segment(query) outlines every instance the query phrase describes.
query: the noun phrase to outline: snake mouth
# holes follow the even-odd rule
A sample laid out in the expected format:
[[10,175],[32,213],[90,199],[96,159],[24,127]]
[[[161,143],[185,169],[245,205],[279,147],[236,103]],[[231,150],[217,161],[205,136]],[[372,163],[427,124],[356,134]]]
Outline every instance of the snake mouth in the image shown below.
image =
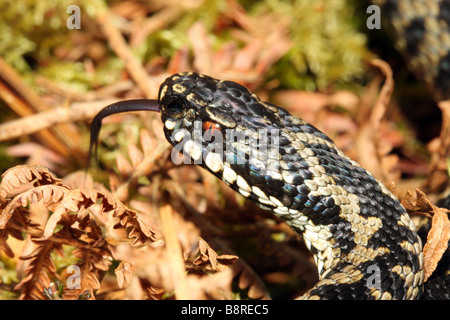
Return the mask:
[[134,100],[129,100],[117,102],[107,106],[104,108],[96,115],[91,124],[90,131],[90,141],[88,161],[88,166],[90,165],[93,155],[97,162],[97,154],[98,140],[101,127],[103,119],[111,115],[121,113],[137,111],[148,111],[161,112],[161,105],[159,100],[151,99],[138,99]]

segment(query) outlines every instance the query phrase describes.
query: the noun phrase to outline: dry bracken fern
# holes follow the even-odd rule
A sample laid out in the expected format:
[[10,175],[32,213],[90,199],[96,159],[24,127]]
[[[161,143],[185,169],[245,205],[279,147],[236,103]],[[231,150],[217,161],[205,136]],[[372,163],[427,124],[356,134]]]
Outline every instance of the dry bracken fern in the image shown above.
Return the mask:
[[[201,237],[198,227],[184,218],[188,213],[187,208],[195,209],[187,204],[169,207],[170,217],[166,222],[169,228],[160,228],[158,222],[152,221],[149,227],[147,220],[152,214],[143,215],[130,208],[104,187],[93,182],[92,178],[84,172],[72,173],[65,179],[59,179],[45,167],[22,165],[11,168],[4,173],[0,185],[0,250],[11,258],[18,254],[27,265],[20,280],[15,287],[20,299],[41,299],[58,297],[64,299],[96,298],[96,293],[105,274],[116,260],[120,263],[116,266],[117,287],[122,288],[132,285],[134,277],[140,279],[138,288],[132,289],[143,294],[139,298],[169,298],[180,289],[174,276],[173,266],[180,262],[179,274],[187,273],[183,280],[186,290],[185,298],[210,298],[217,299],[232,298],[232,284],[236,278],[241,289],[248,289],[249,296],[256,298],[270,297],[263,283],[251,268],[232,254],[219,254]],[[26,240],[25,236],[32,241],[27,250],[17,252],[9,244],[9,237]],[[55,266],[55,254],[63,257],[68,254],[76,261],[63,272]],[[131,148],[133,167],[142,170],[141,163],[146,161],[135,148]],[[55,281],[64,284],[60,294],[48,294]],[[41,218],[33,211],[36,204],[46,209],[47,215]],[[133,201],[143,211],[152,211],[151,205]],[[232,252],[222,243],[212,241],[216,247],[227,252]],[[173,255],[173,245],[180,248],[180,254]],[[171,237],[176,240],[169,246],[165,240]],[[130,176],[135,175],[134,170],[130,169]],[[184,200],[178,199],[179,204],[183,204]],[[128,247],[124,254],[123,245]]]
[[[24,240],[22,233],[29,234],[34,244],[34,250],[29,254],[20,256],[21,260],[28,260],[28,266],[25,271],[25,275],[15,288],[20,292],[20,298],[25,299],[44,298],[43,291],[54,280],[59,279],[51,254],[55,252],[63,256],[62,244],[74,247],[72,255],[82,261],[77,265],[81,269],[79,283],[75,288],[65,288],[64,298],[73,298],[79,296],[86,291],[90,293],[89,297],[94,297],[94,291],[99,288],[100,279],[99,275],[100,271],[107,271],[113,258],[111,247],[104,238],[100,221],[97,217],[101,215],[107,215],[117,220],[113,228],[125,230],[133,245],[142,245],[149,242],[153,242],[155,233],[140,220],[136,212],[128,208],[107,191],[88,188],[71,188],[66,185],[46,168],[37,166],[21,165],[7,170],[2,176],[2,181],[0,185],[0,206],[1,210],[0,221],[0,248],[8,257],[14,257],[14,253],[7,242],[9,235],[20,240]],[[43,226],[30,219],[31,206],[39,202],[51,213]]]

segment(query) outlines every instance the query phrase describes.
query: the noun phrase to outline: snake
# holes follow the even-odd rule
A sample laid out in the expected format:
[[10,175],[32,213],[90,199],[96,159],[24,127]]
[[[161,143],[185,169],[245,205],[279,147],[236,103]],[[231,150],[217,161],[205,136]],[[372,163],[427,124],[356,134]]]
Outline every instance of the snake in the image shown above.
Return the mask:
[[[447,249],[442,274],[435,274],[424,284],[424,259],[422,241],[414,223],[400,202],[382,183],[355,161],[346,156],[325,133],[282,108],[262,100],[244,86],[233,81],[216,79],[209,76],[192,72],[184,72],[171,75],[160,85],[158,99],[141,99],[120,101],[104,108],[96,115],[91,124],[89,158],[96,154],[102,119],[116,113],[135,111],[160,112],[166,139],[174,147],[172,155],[181,153],[187,162],[196,164],[210,172],[240,194],[283,221],[302,238],[314,257],[319,277],[318,282],[309,290],[300,299],[450,299],[450,277],[448,271],[450,255]],[[450,98],[450,0],[378,0],[373,2],[382,6],[385,17],[397,37],[396,45],[405,55],[415,74],[424,79],[437,101]]]
[[182,153],[187,160],[206,169],[244,197],[255,202],[258,206],[273,213],[300,235],[313,255],[318,269],[319,279],[316,285],[303,295],[301,299],[421,299],[424,295],[424,260],[421,240],[416,231],[415,225],[396,197],[378,180],[356,162],[345,155],[328,136],[307,122],[292,115],[284,109],[262,100],[244,86],[233,81],[216,79],[209,76],[190,72],[173,74],[161,84],[158,99],[143,99],[120,101],[101,110],[92,121],[91,128],[90,155],[97,149],[98,139],[102,119],[112,114],[133,111],[153,111],[160,112],[165,137],[177,154]]

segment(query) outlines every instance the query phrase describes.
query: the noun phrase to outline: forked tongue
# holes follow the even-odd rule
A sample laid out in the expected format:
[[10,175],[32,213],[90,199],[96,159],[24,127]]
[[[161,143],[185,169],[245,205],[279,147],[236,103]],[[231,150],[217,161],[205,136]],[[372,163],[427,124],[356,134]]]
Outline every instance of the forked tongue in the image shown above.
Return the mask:
[[97,163],[97,154],[98,140],[102,122],[104,118],[114,114],[137,111],[151,111],[160,112],[160,105],[158,100],[152,99],[137,99],[135,100],[128,100],[117,102],[113,104],[109,105],[104,108],[96,115],[91,124],[90,131],[90,144],[89,149],[88,162],[87,167],[89,167],[91,163],[92,158],[93,154]]

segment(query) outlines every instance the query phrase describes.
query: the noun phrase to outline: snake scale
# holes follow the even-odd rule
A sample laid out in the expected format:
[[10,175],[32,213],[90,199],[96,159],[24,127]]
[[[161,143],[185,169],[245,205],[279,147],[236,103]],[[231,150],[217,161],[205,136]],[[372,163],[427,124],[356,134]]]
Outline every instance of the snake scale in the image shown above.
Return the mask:
[[[303,238],[314,257],[319,273],[319,282],[304,295],[301,299],[415,299],[450,298],[450,278],[447,271],[435,276],[437,283],[424,282],[422,242],[411,219],[394,195],[379,181],[357,163],[346,156],[330,138],[310,124],[290,114],[284,109],[263,101],[240,84],[190,72],[173,74],[161,84],[158,101],[144,99],[118,102],[103,109],[92,121],[90,155],[96,147],[102,119],[114,113],[143,110],[161,112],[165,136],[175,149],[222,180],[233,189],[284,221]],[[398,35],[407,34],[397,45],[408,52],[413,69],[424,78],[437,100],[450,97],[450,0],[427,1],[423,0],[384,0],[379,2],[389,15],[389,21]]]

